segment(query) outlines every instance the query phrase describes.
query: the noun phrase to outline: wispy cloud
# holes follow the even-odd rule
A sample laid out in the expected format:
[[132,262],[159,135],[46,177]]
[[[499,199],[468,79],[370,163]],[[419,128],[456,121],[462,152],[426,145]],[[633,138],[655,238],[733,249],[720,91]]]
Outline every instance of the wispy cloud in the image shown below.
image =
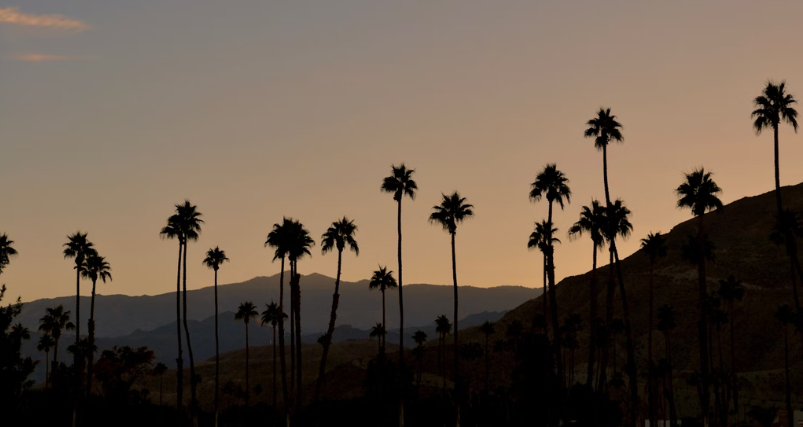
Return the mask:
[[28,62],[46,62],[63,61],[67,61],[80,60],[85,58],[78,56],[52,55],[46,54],[27,53],[23,54],[18,54],[11,56],[11,59],[19,61]]
[[0,8],[0,23],[5,23],[28,27],[32,27],[79,32],[88,30],[89,26],[83,22],[60,15],[39,15],[24,13],[20,11],[18,7],[7,7],[5,8]]

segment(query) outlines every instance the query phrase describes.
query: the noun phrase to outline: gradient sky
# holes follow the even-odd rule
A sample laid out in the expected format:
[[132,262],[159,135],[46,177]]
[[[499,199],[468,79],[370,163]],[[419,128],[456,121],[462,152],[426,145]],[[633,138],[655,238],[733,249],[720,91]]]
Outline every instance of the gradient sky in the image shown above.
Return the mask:
[[[476,208],[476,217],[459,228],[457,238],[460,285],[540,285],[540,256],[525,247],[533,223],[546,215],[547,204],[528,201],[529,185],[545,162],[555,162],[568,176],[575,197],[554,219],[562,235],[591,197],[603,197],[601,155],[583,135],[584,124],[600,106],[611,107],[624,125],[625,144],[610,148],[611,196],[622,197],[633,212],[634,236],[620,248],[628,256],[649,231],[667,231],[690,214],[676,209],[673,191],[685,172],[701,164],[713,170],[727,202],[773,189],[771,132],[757,137],[751,128],[752,101],[768,78],[787,79],[790,92],[803,100],[803,1],[570,1],[190,0],[0,0],[0,232],[9,233],[20,253],[0,279],[25,300],[74,294],[73,264],[60,255],[67,233],[84,230],[113,265],[114,283],[100,285],[99,294],[155,294],[174,291],[177,242],[159,240],[158,232],[176,204],[188,198],[199,207],[206,222],[200,241],[190,246],[189,287],[211,286],[214,275],[200,264],[204,250],[219,244],[233,261],[219,272],[222,284],[280,271],[263,244],[271,225],[286,215],[300,219],[317,239],[331,221],[345,215],[357,221],[362,254],[344,256],[344,280],[364,280],[379,263],[396,268],[396,204],[378,189],[391,164],[403,161],[417,170],[418,199],[404,204],[405,283],[451,284],[449,237],[426,219],[441,193],[459,190]],[[556,251],[557,278],[587,271],[591,263],[591,243],[565,239]],[[783,185],[803,182],[801,137],[786,126],[781,132]],[[300,271],[335,275],[336,255],[321,256],[317,246],[311,259],[301,262]]]

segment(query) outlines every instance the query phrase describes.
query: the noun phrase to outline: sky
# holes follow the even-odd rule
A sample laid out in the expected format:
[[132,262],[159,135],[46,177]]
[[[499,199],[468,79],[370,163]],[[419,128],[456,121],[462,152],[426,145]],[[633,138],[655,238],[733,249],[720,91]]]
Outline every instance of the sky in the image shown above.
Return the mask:
[[[570,178],[572,202],[554,215],[563,240],[555,255],[557,279],[587,271],[591,265],[591,241],[564,238],[583,205],[603,196],[602,156],[583,135],[584,125],[601,106],[610,107],[624,126],[625,143],[609,148],[610,191],[633,211],[634,236],[618,246],[624,256],[637,251],[639,239],[651,231],[668,231],[691,214],[676,209],[674,191],[686,171],[701,165],[714,172],[726,202],[770,191],[773,185],[772,133],[757,136],[751,127],[752,101],[768,79],[786,80],[790,93],[803,99],[802,1],[645,1],[335,0],[136,0],[0,0],[0,233],[8,233],[19,253],[0,278],[23,301],[75,294],[73,263],[60,255],[68,234],[83,230],[112,265],[114,282],[99,285],[99,294],[153,295],[174,290],[177,243],[158,237],[175,204],[188,198],[203,213],[204,225],[199,242],[190,244],[188,286],[193,289],[213,285],[213,273],[200,264],[206,249],[219,245],[232,260],[219,271],[222,284],[280,272],[264,242],[272,225],[287,215],[301,220],[317,240],[331,222],[345,215],[359,226],[360,257],[344,254],[343,280],[367,279],[380,263],[396,271],[396,204],[378,189],[392,164],[407,163],[421,189],[414,201],[403,201],[404,283],[452,284],[449,236],[426,219],[443,192],[459,191],[475,208],[476,216],[460,226],[456,236],[459,285],[479,286],[541,286],[541,257],[525,247],[534,222],[546,216],[547,204],[528,201],[529,186],[543,165],[554,162]],[[781,184],[802,183],[803,137],[785,126],[781,132]],[[315,247],[312,257],[299,263],[300,273],[336,274],[337,257]]]

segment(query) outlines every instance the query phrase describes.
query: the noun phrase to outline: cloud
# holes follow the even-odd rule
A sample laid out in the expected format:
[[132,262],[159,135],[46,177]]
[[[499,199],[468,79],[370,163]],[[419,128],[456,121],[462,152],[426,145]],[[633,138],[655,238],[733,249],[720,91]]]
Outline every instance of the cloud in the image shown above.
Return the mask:
[[20,54],[14,55],[10,58],[17,61],[30,62],[45,62],[62,61],[66,61],[79,60],[84,58],[77,56],[51,55],[47,54],[28,53],[24,54]]
[[71,19],[61,15],[37,15],[20,12],[19,8],[15,7],[8,7],[6,8],[0,8],[0,23],[5,23],[28,27],[34,27],[79,32],[85,31],[89,29],[88,25],[77,20]]

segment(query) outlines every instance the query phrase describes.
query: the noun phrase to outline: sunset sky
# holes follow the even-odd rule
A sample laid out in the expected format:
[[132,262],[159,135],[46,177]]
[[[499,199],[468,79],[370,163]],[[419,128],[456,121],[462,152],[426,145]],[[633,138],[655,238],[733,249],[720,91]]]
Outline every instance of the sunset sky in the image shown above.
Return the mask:
[[[459,284],[541,286],[540,256],[525,247],[534,222],[546,216],[546,203],[531,204],[526,195],[538,169],[553,161],[571,179],[572,203],[554,217],[563,242],[555,252],[558,279],[590,269],[591,243],[564,238],[582,205],[603,197],[602,156],[583,135],[584,125],[600,106],[611,107],[624,126],[625,143],[609,149],[611,196],[623,198],[633,212],[634,236],[619,247],[629,256],[649,231],[666,231],[691,214],[676,209],[674,192],[684,172],[701,165],[713,170],[727,202],[773,189],[772,134],[755,135],[751,127],[752,100],[768,79],[787,79],[789,92],[803,100],[803,1],[738,0],[649,2],[631,1],[235,0],[0,0],[0,233],[8,233],[19,253],[0,278],[23,301],[74,294],[74,270],[60,253],[67,234],[84,230],[113,267],[114,283],[100,285],[99,294],[156,294],[174,291],[177,242],[160,240],[158,233],[176,204],[187,198],[199,207],[206,222],[200,240],[189,247],[189,287],[212,286],[213,274],[200,264],[205,250],[218,244],[232,260],[219,272],[222,284],[279,273],[263,243],[271,225],[286,215],[302,220],[317,241],[330,222],[345,215],[357,221],[361,255],[344,255],[344,280],[367,279],[379,263],[396,270],[396,206],[390,195],[379,192],[381,180],[400,161],[416,169],[418,199],[404,202],[405,283],[451,284],[449,237],[426,219],[442,193],[458,190],[476,207],[476,216],[457,229]],[[781,181],[785,186],[803,182],[803,137],[785,126],[781,133]],[[318,246],[299,272],[335,275],[336,255],[322,256]]]

